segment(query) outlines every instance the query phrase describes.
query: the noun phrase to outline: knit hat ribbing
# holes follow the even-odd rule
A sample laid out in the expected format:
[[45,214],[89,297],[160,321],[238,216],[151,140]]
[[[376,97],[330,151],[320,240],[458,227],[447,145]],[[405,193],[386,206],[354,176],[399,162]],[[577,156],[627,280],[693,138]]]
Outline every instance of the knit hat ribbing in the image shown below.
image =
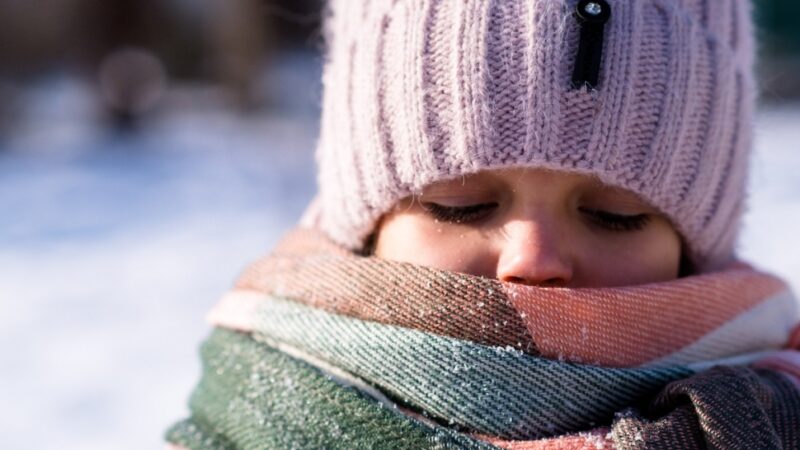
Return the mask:
[[330,0],[328,24],[328,53],[323,75],[324,91],[321,132],[318,145],[320,227],[333,239],[350,248],[359,248],[379,218],[399,200],[433,182],[495,168],[537,167],[593,174],[605,183],[634,191],[669,217],[686,240],[692,260],[702,272],[717,268],[731,260],[742,211],[754,109],[753,45],[750,6],[747,0],[608,0],[613,12],[606,28],[597,90],[571,87],[580,30],[573,13],[578,0]]

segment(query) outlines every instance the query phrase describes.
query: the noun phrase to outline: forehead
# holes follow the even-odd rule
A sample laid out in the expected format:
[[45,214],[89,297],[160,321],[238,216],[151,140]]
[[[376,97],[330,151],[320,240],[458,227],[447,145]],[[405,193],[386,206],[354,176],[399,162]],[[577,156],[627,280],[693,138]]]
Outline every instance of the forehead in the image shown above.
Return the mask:
[[476,173],[433,183],[425,187],[420,194],[424,196],[451,196],[494,193],[508,193],[519,196],[570,196],[574,194],[596,198],[606,198],[624,202],[637,206],[650,206],[647,202],[634,192],[604,183],[594,176],[573,172],[552,170],[537,168],[514,168],[506,169],[485,170]]
[[551,170],[538,168],[514,168],[510,169],[504,169],[484,170],[473,174],[465,175],[455,178],[434,182],[424,188],[422,192],[428,192],[440,190],[468,190],[476,188],[492,188],[507,187],[514,188],[535,187],[540,189],[547,186],[554,187],[588,187],[610,191],[630,192],[603,183],[594,176],[572,172]]

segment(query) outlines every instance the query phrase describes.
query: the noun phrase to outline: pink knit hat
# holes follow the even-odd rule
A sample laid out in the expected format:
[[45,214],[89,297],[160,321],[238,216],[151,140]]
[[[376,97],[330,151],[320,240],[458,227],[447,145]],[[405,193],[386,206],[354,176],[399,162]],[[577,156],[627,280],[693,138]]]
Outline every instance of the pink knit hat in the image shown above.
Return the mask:
[[320,227],[337,242],[354,249],[360,248],[380,217],[402,198],[433,182],[494,168],[537,167],[593,174],[605,183],[634,191],[669,217],[687,242],[691,259],[701,271],[713,270],[731,260],[743,207],[754,108],[753,41],[749,1],[740,0],[330,0],[328,55],[324,71],[324,94],[321,132],[318,146]]

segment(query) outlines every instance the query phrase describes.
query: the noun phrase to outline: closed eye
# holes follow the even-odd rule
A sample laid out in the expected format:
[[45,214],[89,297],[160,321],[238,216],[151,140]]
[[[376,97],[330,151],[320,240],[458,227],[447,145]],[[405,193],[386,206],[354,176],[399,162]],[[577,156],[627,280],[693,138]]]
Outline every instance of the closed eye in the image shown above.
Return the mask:
[[463,206],[448,206],[427,202],[422,202],[421,205],[434,219],[441,221],[458,224],[476,222],[487,217],[498,205],[497,203],[485,203]]
[[652,219],[651,215],[647,214],[627,215],[619,214],[597,209],[581,207],[579,211],[583,214],[595,225],[607,230],[623,232],[632,231],[636,231],[644,229]]

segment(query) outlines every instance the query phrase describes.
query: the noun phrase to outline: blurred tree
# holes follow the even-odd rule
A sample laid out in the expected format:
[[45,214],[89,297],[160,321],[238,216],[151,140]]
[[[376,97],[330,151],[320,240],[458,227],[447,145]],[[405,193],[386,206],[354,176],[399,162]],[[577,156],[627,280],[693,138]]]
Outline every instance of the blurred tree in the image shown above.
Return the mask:
[[313,41],[309,37],[314,35],[320,25],[322,4],[321,0],[209,0],[211,4],[210,36],[213,77],[227,87],[236,106],[245,111],[264,104],[265,100],[257,88],[257,81],[275,53],[283,48],[308,45]]
[[71,52],[84,65],[94,72],[99,64],[112,52],[120,48],[129,47],[143,48],[154,53],[166,66],[171,76],[196,76],[200,68],[200,60],[204,50],[199,28],[191,21],[175,13],[167,0],[81,0],[74,16],[74,34],[80,37],[76,47]]
[[16,77],[50,70],[54,67],[64,63],[64,50],[72,45],[71,30],[73,16],[81,0],[28,0],[22,1],[0,0],[0,73],[0,77]]
[[800,56],[800,0],[761,0],[756,2],[756,18],[760,27],[761,46],[768,52],[785,56],[789,54]]
[[213,5],[210,32],[212,48],[214,77],[228,89],[236,105],[246,111],[262,102],[254,88],[256,80],[262,69],[262,64],[268,61],[275,48],[275,29],[269,23],[265,23],[261,0],[214,0]]
[[[252,50],[235,50],[236,54],[246,54],[250,58],[261,58],[253,49],[259,47],[265,50],[313,44],[308,37],[316,34],[319,25],[323,0],[169,0],[0,0],[0,78],[26,79],[31,74],[44,73],[77,64],[81,66],[95,68],[113,49],[121,47],[140,47],[154,52],[164,63],[171,77],[186,78],[215,78],[220,72],[210,62],[218,58],[212,54],[215,49],[231,50],[231,45],[239,45]],[[239,29],[220,31],[227,26]],[[222,8],[223,16],[216,15]],[[219,25],[218,21],[229,25]]]
[[762,99],[768,101],[795,99],[800,98],[800,29],[798,25],[800,17],[800,0],[756,0],[754,3],[756,7],[755,13],[758,26],[758,37],[760,50],[758,72],[760,85],[762,92]]

